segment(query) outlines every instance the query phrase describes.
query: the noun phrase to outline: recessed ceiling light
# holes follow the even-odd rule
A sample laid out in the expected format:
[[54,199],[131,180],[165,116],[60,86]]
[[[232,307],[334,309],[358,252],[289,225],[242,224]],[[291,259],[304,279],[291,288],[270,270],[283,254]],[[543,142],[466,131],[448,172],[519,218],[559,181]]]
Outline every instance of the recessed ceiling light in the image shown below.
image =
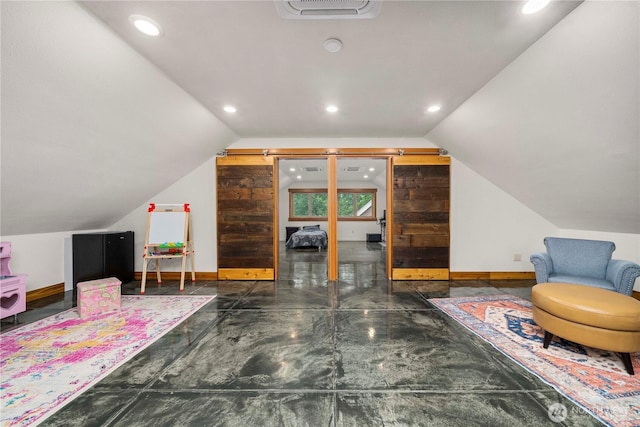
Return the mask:
[[367,179],[368,177],[368,175],[364,175],[363,178]]
[[147,35],[152,36],[159,36],[162,31],[160,25],[152,19],[142,15],[134,14],[129,17],[130,22],[141,32]]
[[228,105],[223,108],[225,112],[231,113],[235,113],[237,110],[234,106]]
[[375,168],[374,167],[370,167],[369,170],[369,171],[373,172],[371,171],[375,171]]
[[299,175],[296,177],[298,180],[302,179],[301,175]]
[[532,14],[537,12],[541,10],[549,4],[550,0],[528,0],[525,4],[522,9],[522,13],[525,14]]
[[427,111],[431,113],[433,113],[438,111],[442,108],[441,107],[440,105],[433,105],[429,107],[428,107]]
[[338,107],[334,105],[330,105],[326,107],[326,111],[332,113],[334,113],[338,111]]
[[290,172],[295,172],[296,168],[292,167],[288,170],[290,170]]

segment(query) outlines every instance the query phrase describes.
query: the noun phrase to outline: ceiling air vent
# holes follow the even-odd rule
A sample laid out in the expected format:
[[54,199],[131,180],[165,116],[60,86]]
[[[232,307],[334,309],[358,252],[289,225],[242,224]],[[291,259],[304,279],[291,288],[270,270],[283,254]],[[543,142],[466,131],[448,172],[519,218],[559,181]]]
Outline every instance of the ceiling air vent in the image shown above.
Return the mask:
[[344,172],[360,172],[364,170],[364,168],[360,167],[359,167],[350,166],[343,169]]
[[279,14],[282,18],[289,19],[351,19],[374,18],[379,14],[382,4],[382,0],[274,0]]
[[303,170],[306,172],[321,172],[322,170],[322,168],[316,167],[303,167]]

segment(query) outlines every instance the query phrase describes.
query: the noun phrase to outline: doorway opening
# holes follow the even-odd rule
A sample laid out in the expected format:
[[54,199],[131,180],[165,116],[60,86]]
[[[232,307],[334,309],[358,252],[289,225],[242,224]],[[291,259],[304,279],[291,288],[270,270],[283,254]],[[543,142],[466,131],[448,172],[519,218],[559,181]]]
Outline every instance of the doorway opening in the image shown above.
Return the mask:
[[279,222],[278,226],[279,272],[279,279],[306,277],[316,280],[326,280],[328,276],[329,227],[328,222],[328,171],[326,158],[280,158],[278,164],[278,200]]
[[[435,149],[282,149],[268,150],[240,149],[225,151],[225,157],[217,158],[218,230],[218,276],[233,280],[238,279],[271,280],[278,277],[279,242],[286,242],[288,225],[304,228],[304,224],[289,224],[298,220],[318,230],[325,224],[328,239],[326,256],[321,265],[322,271],[332,282],[339,279],[338,225],[343,223],[374,222],[377,230],[364,234],[364,243],[379,243],[386,253],[385,273],[388,280],[447,280],[449,276],[449,214],[450,160]],[[339,188],[339,172],[350,169],[342,164],[359,158],[364,159],[384,159],[386,176],[386,203],[366,206],[371,200],[366,193],[379,192],[375,187]],[[302,180],[303,175],[288,178],[280,175],[285,170],[292,172],[319,172],[314,187],[287,189],[287,183]],[[326,218],[316,212],[321,191],[325,185]],[[320,162],[318,168],[311,165],[297,168],[289,163],[300,159]],[[307,210],[302,215],[293,210],[295,193]],[[350,199],[354,206],[349,212],[343,214],[342,198]],[[244,222],[237,228],[227,220],[242,218]],[[369,209],[373,218],[356,218]],[[261,231],[254,235],[239,232],[243,229]],[[273,243],[265,250],[268,239]],[[348,230],[355,235],[354,225]],[[320,253],[325,247],[318,244]],[[247,206],[251,207],[249,216]]]
[[386,248],[381,227],[381,220],[385,215],[387,204],[387,171],[386,159],[361,157],[342,157],[337,159],[336,175],[338,192],[337,209],[338,280],[347,280],[353,283],[365,285],[373,280],[387,278]]

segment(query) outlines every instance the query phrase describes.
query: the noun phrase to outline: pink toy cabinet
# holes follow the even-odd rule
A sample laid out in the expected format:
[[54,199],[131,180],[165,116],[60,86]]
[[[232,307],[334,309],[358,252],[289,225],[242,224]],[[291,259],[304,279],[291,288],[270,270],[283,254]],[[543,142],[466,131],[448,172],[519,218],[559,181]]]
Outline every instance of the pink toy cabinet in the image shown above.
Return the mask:
[[0,318],[14,316],[14,322],[17,323],[17,315],[22,312],[26,311],[26,287],[24,274],[12,275],[9,265],[11,257],[11,242],[0,242]]

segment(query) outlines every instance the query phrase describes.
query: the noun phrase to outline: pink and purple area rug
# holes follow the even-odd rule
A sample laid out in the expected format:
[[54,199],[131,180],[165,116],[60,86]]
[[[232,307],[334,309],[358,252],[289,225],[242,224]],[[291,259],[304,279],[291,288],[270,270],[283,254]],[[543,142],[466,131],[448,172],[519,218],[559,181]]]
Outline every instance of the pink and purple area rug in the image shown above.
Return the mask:
[[121,309],[104,313],[81,320],[76,307],[0,335],[0,425],[5,426],[35,426],[51,415],[170,331],[216,296],[122,296]]
[[554,388],[602,422],[611,426],[640,426],[640,353],[631,354],[635,375],[631,377],[625,370],[622,362],[615,353],[586,347],[555,337],[547,350],[543,348],[544,331],[532,320],[532,307],[530,302],[511,295],[488,296],[430,299],[430,302],[504,354]]

